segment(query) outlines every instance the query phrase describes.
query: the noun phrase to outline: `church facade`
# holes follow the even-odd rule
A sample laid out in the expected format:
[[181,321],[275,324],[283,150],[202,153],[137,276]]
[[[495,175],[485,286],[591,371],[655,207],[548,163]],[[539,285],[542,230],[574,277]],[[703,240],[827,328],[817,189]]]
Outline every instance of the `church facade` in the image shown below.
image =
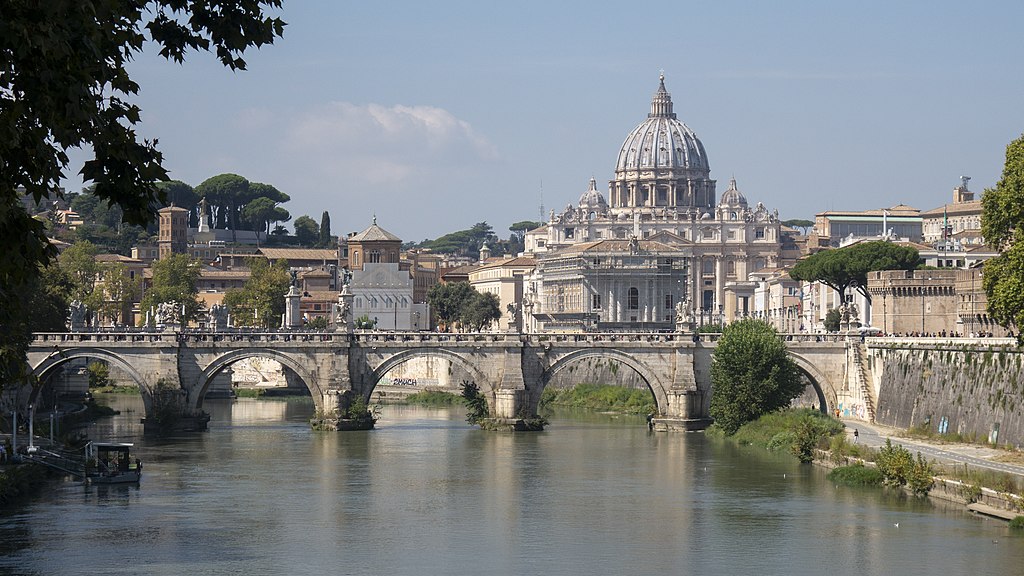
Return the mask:
[[778,267],[781,250],[781,229],[777,211],[770,211],[760,202],[751,207],[733,179],[719,200],[705,149],[693,131],[677,118],[662,75],[647,118],[631,131],[620,148],[606,199],[593,178],[575,206],[570,204],[560,212],[552,211],[547,224],[526,234],[526,251],[537,256],[537,267],[526,286],[523,306],[539,319],[530,325],[534,330],[673,329],[676,310],[691,319],[727,321],[752,312],[753,272]]

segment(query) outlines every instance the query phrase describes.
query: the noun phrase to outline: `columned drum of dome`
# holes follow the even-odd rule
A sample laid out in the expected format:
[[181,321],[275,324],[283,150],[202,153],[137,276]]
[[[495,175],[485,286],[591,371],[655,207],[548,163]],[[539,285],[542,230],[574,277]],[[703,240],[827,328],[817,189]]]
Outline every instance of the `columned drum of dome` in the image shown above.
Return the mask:
[[665,89],[663,74],[651,105],[651,111],[647,118],[628,135],[621,148],[617,159],[614,179],[610,181],[610,207],[613,212],[631,211],[635,209],[671,208],[683,213],[703,214],[715,207],[715,181],[710,179],[710,168],[704,147],[693,131],[675,116],[670,93]]

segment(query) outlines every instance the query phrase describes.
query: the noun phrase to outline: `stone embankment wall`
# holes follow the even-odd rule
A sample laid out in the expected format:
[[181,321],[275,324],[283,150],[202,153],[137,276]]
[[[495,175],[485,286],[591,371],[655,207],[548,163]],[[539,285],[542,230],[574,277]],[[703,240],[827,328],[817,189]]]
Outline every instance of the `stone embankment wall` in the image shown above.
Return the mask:
[[902,429],[926,425],[933,431],[962,434],[980,441],[994,441],[1001,445],[1024,445],[1024,352],[1011,345],[938,343],[923,346],[920,342],[913,347],[899,343],[871,348],[869,352],[869,368],[875,377],[878,401],[876,422]]

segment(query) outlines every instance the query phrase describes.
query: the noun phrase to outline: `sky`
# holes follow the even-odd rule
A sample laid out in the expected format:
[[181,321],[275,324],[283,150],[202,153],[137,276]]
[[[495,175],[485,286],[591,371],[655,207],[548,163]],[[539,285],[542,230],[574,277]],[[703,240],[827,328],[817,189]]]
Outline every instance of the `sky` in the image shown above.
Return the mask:
[[[376,215],[378,224],[407,241],[420,241],[486,221],[503,238],[512,222],[538,219],[577,201],[593,176],[606,196],[618,151],[628,133],[645,119],[662,70],[678,116],[704,144],[720,197],[733,176],[747,199],[779,210],[781,219],[809,218],[824,210],[865,210],[903,204],[926,210],[949,203],[962,175],[970,176],[972,191],[993,187],[1000,177],[1007,144],[1024,133],[1024,2],[868,1],[855,2],[651,1],[638,4],[524,0],[500,4],[476,1],[374,2],[284,0],[285,34],[274,45],[246,52],[247,71],[231,73],[207,53],[192,53],[183,65],[163,61],[150,48],[129,69],[142,89],[136,101],[143,109],[140,135],[157,139],[171,177],[195,185],[225,171],[273,185],[292,197],[285,206],[294,217],[329,211],[334,234],[364,230]],[[85,155],[77,152],[67,173],[75,176]],[[70,177],[64,187],[78,191],[83,181]]]

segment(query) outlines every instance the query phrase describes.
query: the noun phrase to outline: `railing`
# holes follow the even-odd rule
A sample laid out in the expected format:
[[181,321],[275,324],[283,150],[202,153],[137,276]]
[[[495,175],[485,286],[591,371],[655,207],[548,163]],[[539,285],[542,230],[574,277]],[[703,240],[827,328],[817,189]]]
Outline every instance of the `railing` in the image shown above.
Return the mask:
[[[127,343],[228,342],[335,342],[386,343],[390,342],[419,343],[496,343],[519,342],[535,344],[548,342],[602,344],[621,342],[675,343],[684,342],[715,343],[721,338],[721,333],[663,332],[550,332],[525,334],[501,332],[458,333],[415,331],[404,332],[359,330],[352,333],[324,331],[231,329],[222,331],[212,331],[193,329],[181,331],[155,331],[144,329],[116,331],[90,331],[66,333],[34,333],[32,342],[33,346],[49,346],[91,342],[96,343],[122,342]],[[1015,338],[991,338],[877,337],[865,337],[866,342],[875,346],[889,344],[907,344],[915,346],[958,345],[969,344],[995,346],[1016,346]],[[820,334],[802,333],[785,333],[778,336],[787,343],[838,343],[861,336],[832,333]]]

